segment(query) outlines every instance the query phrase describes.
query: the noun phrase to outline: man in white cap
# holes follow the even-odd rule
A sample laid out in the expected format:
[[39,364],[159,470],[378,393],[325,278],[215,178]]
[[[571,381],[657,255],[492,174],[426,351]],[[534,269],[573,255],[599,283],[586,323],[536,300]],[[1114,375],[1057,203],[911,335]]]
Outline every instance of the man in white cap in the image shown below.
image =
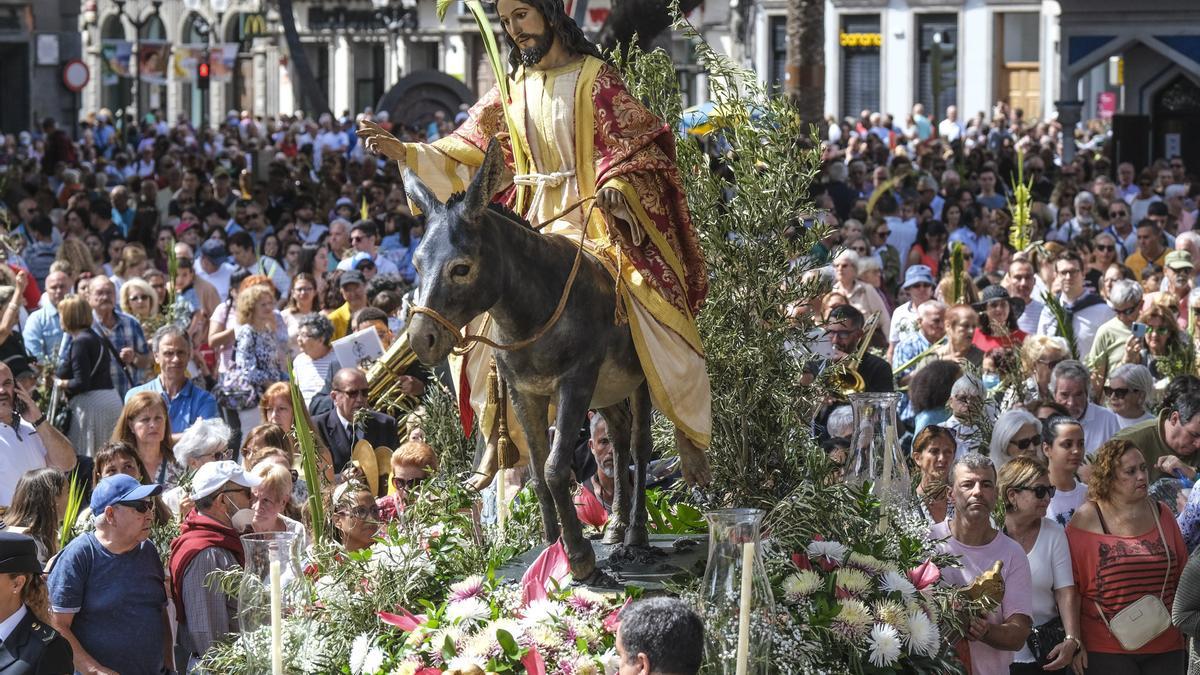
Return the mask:
[[189,655],[189,663],[195,663],[215,641],[238,631],[236,599],[206,585],[205,580],[211,572],[246,564],[240,537],[253,521],[252,489],[261,483],[261,479],[245,472],[239,463],[227,459],[204,464],[194,475],[190,494],[195,507],[185,518],[180,528],[181,535],[171,543],[170,574],[181,627],[180,642]]

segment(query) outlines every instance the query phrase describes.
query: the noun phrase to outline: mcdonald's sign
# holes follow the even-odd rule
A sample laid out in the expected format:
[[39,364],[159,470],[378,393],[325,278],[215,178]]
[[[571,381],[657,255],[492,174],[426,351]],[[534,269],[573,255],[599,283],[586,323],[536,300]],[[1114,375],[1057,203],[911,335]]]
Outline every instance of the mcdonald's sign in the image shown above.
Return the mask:
[[240,15],[240,28],[239,41],[261,36],[268,35],[267,28],[267,23],[263,14],[259,13],[247,13]]

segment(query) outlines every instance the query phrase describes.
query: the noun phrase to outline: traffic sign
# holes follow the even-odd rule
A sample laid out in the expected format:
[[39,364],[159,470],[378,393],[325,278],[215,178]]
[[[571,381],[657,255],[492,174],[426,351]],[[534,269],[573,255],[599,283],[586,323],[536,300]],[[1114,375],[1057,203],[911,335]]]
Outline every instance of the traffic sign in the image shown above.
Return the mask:
[[72,59],[64,64],[62,76],[63,82],[67,89],[75,93],[80,92],[86,86],[90,79],[90,70],[86,64],[80,59]]

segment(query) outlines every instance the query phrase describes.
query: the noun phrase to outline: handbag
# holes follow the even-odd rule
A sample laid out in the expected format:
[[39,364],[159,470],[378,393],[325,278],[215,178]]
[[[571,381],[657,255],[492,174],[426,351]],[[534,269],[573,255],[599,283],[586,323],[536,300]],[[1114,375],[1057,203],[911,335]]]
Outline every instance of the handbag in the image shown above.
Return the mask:
[[1026,642],[1029,649],[1039,664],[1043,666],[1051,661],[1049,655],[1054,648],[1066,639],[1066,632],[1060,616],[1056,617],[1038,626],[1032,628]]
[[1168,581],[1172,562],[1171,551],[1163,533],[1159,509],[1153,504],[1156,525],[1167,559],[1167,567],[1162,587],[1158,596],[1146,594],[1120,611],[1109,621],[1098,602],[1093,601],[1102,619],[1111,633],[1126,651],[1135,651],[1163,633],[1172,626],[1171,615],[1162,598]]

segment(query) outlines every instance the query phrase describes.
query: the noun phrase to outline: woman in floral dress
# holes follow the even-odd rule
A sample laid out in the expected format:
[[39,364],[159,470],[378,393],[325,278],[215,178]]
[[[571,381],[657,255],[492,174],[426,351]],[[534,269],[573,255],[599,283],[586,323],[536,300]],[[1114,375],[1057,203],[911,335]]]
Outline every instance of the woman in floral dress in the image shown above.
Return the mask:
[[273,383],[288,379],[284,367],[286,356],[283,350],[287,348],[286,328],[280,328],[275,317],[275,298],[273,289],[265,285],[256,285],[239,293],[237,300],[237,312],[240,325],[236,330],[235,341],[234,366],[230,375],[234,381],[226,383],[225,392],[237,390],[244,392],[243,405],[238,406],[242,430],[249,430],[261,424],[261,412],[258,404],[267,388]]

